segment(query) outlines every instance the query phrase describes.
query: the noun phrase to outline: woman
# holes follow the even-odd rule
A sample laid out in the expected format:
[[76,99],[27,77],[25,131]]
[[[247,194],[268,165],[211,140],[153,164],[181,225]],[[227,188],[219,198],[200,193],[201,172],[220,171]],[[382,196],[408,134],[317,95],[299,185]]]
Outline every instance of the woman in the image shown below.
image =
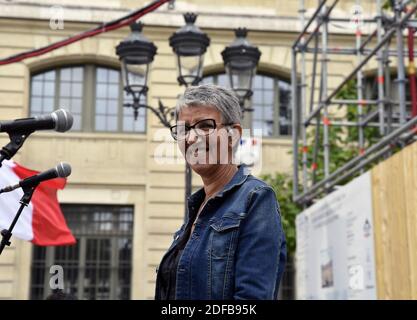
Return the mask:
[[176,106],[177,124],[171,128],[172,137],[179,142],[181,151],[194,172],[201,176],[204,186],[188,198],[188,212],[185,224],[175,233],[173,243],[164,256],[158,269],[155,298],[159,300],[184,299],[276,299],[286,257],[286,242],[281,223],[279,208],[273,189],[265,183],[249,174],[247,166],[236,166],[233,156],[242,135],[241,118],[241,111],[238,99],[230,90],[212,85],[188,87]]

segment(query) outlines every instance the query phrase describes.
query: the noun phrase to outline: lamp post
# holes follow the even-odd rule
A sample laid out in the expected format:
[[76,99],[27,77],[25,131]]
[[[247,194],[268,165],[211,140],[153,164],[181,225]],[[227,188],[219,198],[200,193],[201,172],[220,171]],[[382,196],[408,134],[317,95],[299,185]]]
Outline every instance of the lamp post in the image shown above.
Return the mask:
[[255,76],[257,67],[261,54],[260,50],[249,42],[246,37],[248,32],[246,28],[239,28],[234,30],[236,37],[234,41],[222,51],[222,55],[226,73],[229,79],[230,85],[238,97],[243,111],[251,111],[254,109],[244,108],[245,101],[253,95],[252,88],[253,77]]
[[[186,24],[175,32],[169,39],[169,43],[177,57],[178,83],[187,87],[191,85],[198,85],[202,79],[204,55],[210,43],[209,37],[196,26],[195,23],[197,15],[192,13],[184,13],[184,19]],[[186,161],[185,176],[185,205],[192,191],[192,173],[191,168]]]

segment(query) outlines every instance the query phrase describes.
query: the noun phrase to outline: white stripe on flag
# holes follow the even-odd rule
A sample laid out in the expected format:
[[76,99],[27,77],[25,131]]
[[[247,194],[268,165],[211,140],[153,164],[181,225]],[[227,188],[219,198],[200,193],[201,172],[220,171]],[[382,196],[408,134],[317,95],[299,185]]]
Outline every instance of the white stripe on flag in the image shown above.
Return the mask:
[[[0,194],[0,226],[1,230],[9,228],[20,205],[19,201],[23,195],[22,189],[18,188],[11,192]],[[17,223],[12,231],[12,234],[17,237],[29,241],[33,239],[32,219],[33,211],[33,206],[31,202],[22,212]],[[2,167],[0,167],[0,188],[13,184],[16,184],[20,179],[14,172],[12,167],[14,166],[13,161],[3,161]]]

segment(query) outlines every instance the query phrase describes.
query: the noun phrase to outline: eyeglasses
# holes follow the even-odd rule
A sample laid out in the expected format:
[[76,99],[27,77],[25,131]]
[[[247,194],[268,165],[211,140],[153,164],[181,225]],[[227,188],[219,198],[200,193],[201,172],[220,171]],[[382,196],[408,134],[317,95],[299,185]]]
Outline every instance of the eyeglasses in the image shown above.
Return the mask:
[[[191,126],[185,124],[175,125],[170,128],[171,133],[172,137],[176,140],[183,140],[187,138],[191,129],[194,129],[196,135],[201,136],[207,136],[213,133],[218,126],[214,119],[204,119],[197,122]],[[220,125],[231,125],[231,123],[226,123]]]

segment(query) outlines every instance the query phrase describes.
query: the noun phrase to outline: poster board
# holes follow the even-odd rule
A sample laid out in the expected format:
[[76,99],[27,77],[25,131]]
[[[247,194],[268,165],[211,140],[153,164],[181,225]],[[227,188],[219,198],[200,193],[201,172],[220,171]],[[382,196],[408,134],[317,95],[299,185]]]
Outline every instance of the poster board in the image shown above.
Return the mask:
[[375,261],[372,203],[371,176],[369,172],[353,180],[348,184],[338,189],[305,210],[297,216],[296,223],[297,240],[296,261],[296,281],[297,299],[377,299]]

